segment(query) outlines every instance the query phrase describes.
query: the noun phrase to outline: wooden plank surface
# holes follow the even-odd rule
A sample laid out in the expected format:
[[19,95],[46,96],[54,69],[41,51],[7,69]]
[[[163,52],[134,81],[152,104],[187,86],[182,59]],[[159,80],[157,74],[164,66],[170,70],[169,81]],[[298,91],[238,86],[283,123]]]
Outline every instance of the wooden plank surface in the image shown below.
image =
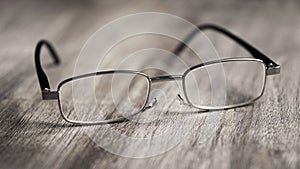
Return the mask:
[[[300,68],[299,48],[300,38],[300,25],[298,17],[300,13],[300,4],[296,1],[196,1],[123,1],[119,2],[109,1],[95,1],[90,0],[82,2],[78,1],[25,1],[21,2],[5,1],[0,1],[0,137],[0,168],[143,168],[147,169],[158,168],[274,168],[300,168],[300,106],[299,102]],[[73,127],[64,122],[60,115],[56,102],[48,101],[42,101],[34,66],[33,57],[34,47],[39,39],[46,38],[53,42],[62,57],[62,66],[55,68],[46,68],[51,84],[54,89],[61,80],[72,75],[77,55],[89,36],[102,26],[112,20],[125,15],[147,11],[170,13],[179,16],[193,23],[212,22],[226,27],[249,41],[282,65],[281,75],[268,77],[265,93],[261,99],[253,105],[241,108],[204,114],[194,113],[187,114],[189,119],[193,119],[193,124],[185,124],[191,127],[190,131],[179,144],[165,153],[146,158],[127,158],[107,151],[91,138],[97,138],[109,142],[106,136],[109,129],[134,137],[150,137],[158,133],[162,133],[168,129],[176,129],[175,122],[181,120],[178,114],[178,105],[175,91],[165,86],[169,100],[151,112],[165,113],[168,118],[155,123],[139,124],[132,121],[106,126]],[[218,36],[208,33],[222,57],[244,56],[245,52],[230,42]],[[156,47],[171,49],[174,41],[162,40],[156,43]],[[146,145],[131,151],[133,156],[142,154],[151,150]],[[121,152],[126,148],[126,144],[115,140]],[[49,63],[49,58],[43,56],[43,62]],[[155,148],[164,148],[163,144]],[[122,55],[118,51],[113,54]],[[183,55],[189,55],[188,51]],[[152,41],[158,40],[153,37]]]

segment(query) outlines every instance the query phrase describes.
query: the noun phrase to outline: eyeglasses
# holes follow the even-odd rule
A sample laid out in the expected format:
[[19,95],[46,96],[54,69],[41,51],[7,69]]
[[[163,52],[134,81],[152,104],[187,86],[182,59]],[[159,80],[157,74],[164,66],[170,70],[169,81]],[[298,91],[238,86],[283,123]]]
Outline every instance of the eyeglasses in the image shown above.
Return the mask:
[[[42,47],[45,46],[49,51],[56,65],[60,64],[60,60],[52,45],[48,41],[44,40],[39,41],[35,50],[35,65],[43,100],[57,100],[60,112],[65,121],[75,124],[102,124],[123,121],[129,117],[151,108],[156,104],[157,100],[155,98],[149,105],[149,97],[152,83],[163,81],[181,80],[183,88],[185,100],[178,94],[179,101],[184,104],[196,108],[204,110],[217,110],[234,108],[247,105],[254,102],[262,96],[265,87],[266,75],[280,74],[280,65],[277,64],[261,52],[248,43],[227,30],[218,26],[210,24],[198,25],[198,29],[192,32],[186,37],[185,42],[189,42],[201,30],[213,30],[226,36],[247,50],[254,58],[229,58],[203,63],[190,67],[181,75],[168,75],[151,77],[144,73],[138,71],[126,70],[115,70],[95,72],[72,77],[64,80],[58,84],[57,91],[52,91],[49,84],[48,79],[41,65],[40,56]],[[187,47],[181,41],[172,52],[178,55]],[[224,76],[221,76],[217,73],[211,73],[221,68]],[[95,89],[91,93],[87,88]],[[217,91],[220,97],[215,97]],[[219,77],[224,77],[220,81]]]

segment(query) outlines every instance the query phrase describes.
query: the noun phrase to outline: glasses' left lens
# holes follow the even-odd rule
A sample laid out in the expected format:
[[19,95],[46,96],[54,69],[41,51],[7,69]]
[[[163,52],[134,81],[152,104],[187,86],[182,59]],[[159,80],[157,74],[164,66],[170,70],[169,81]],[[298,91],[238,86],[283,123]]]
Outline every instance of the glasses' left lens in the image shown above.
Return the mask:
[[262,62],[255,60],[235,60],[233,61],[219,62],[195,68],[187,73],[184,79],[185,90],[187,98],[190,103],[196,107],[206,109],[221,109],[239,106],[247,104],[251,102],[260,97],[263,91],[265,80],[265,66]]
[[147,100],[149,89],[149,82],[148,78],[142,75],[133,73],[120,73],[108,73],[80,78],[63,84],[60,88],[60,104],[63,115],[70,121],[81,122],[96,122],[114,120],[119,118],[128,117],[142,110]]

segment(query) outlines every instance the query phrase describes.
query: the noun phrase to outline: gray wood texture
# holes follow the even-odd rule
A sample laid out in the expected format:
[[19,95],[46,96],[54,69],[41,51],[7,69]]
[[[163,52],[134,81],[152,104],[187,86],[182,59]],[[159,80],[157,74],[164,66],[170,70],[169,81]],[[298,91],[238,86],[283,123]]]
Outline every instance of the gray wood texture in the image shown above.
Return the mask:
[[[295,169],[300,168],[300,106],[299,102],[300,68],[299,48],[300,40],[300,3],[296,1],[196,1],[119,1],[56,1],[0,1],[0,8],[0,168],[111,168],[146,169],[169,168],[220,168],[253,169],[262,168]],[[146,158],[127,158],[108,152],[96,143],[86,131],[97,131],[100,139],[105,140],[105,130],[115,130],[130,136],[149,137],[173,127],[174,120],[180,120],[176,115],[178,108],[176,97],[177,93],[172,90],[165,89],[170,95],[167,103],[158,105],[165,111],[152,110],[170,115],[169,120],[154,123],[138,124],[134,122],[126,122],[112,125],[106,128],[92,126],[80,127],[71,126],[64,122],[59,113],[57,103],[50,101],[42,101],[40,93],[33,60],[34,47],[39,39],[46,38],[53,42],[62,57],[62,65],[56,68],[47,66],[46,71],[54,89],[60,81],[72,75],[76,58],[81,48],[89,36],[102,26],[112,20],[125,15],[147,11],[170,13],[179,16],[193,23],[212,22],[223,26],[242,36],[263,51],[282,66],[281,75],[268,77],[265,91],[263,97],[253,105],[241,108],[204,114],[188,113],[189,117],[194,119],[190,132],[177,146],[162,154]],[[208,33],[222,57],[244,56],[245,52],[229,41],[218,36]],[[163,41],[156,42],[156,47],[171,49],[175,41]],[[132,155],[151,150],[146,146],[142,146],[138,149],[132,149]],[[43,57],[43,63],[49,63],[49,57]],[[115,55],[123,55],[122,51],[116,50]],[[211,133],[207,140],[203,133]],[[119,145],[121,151],[126,144]]]

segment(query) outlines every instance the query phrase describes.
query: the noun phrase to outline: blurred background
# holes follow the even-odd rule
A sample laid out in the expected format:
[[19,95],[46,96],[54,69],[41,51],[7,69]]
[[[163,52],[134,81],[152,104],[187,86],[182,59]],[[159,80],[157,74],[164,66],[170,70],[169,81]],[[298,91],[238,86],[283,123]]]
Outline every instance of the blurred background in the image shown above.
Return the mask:
[[[66,69],[62,67],[55,73],[60,72],[61,76],[56,76],[51,80],[51,84],[57,84],[57,80],[72,75],[74,62],[84,44],[91,35],[100,28],[109,22],[123,16],[141,12],[158,12],[167,13],[179,16],[194,24],[205,23],[215,23],[231,30],[246,39],[259,48],[272,58],[278,61],[284,56],[288,56],[296,50],[300,41],[298,36],[294,36],[299,30],[300,24],[297,19],[300,9],[298,1],[252,1],[232,0],[224,1],[220,0],[206,1],[193,0],[189,1],[176,1],[172,0],[168,1],[119,1],[99,0],[73,1],[69,0],[63,1],[37,1],[32,0],[24,1],[8,1],[2,0],[0,3],[0,38],[1,36],[0,56],[2,60],[0,70],[7,73],[13,67],[34,69],[32,62],[34,48],[38,40],[45,38],[51,41],[55,46],[63,60],[68,60],[68,63],[62,62],[70,67]],[[221,57],[232,56],[233,51],[238,57],[240,48],[224,38],[223,44],[214,43]],[[165,47],[167,49],[172,49],[176,41],[165,43],[156,40],[157,46]],[[10,77],[0,77],[5,81],[13,80],[13,71]],[[211,40],[215,38],[213,33]],[[226,43],[230,45],[221,45]],[[241,55],[244,55],[241,50]]]

